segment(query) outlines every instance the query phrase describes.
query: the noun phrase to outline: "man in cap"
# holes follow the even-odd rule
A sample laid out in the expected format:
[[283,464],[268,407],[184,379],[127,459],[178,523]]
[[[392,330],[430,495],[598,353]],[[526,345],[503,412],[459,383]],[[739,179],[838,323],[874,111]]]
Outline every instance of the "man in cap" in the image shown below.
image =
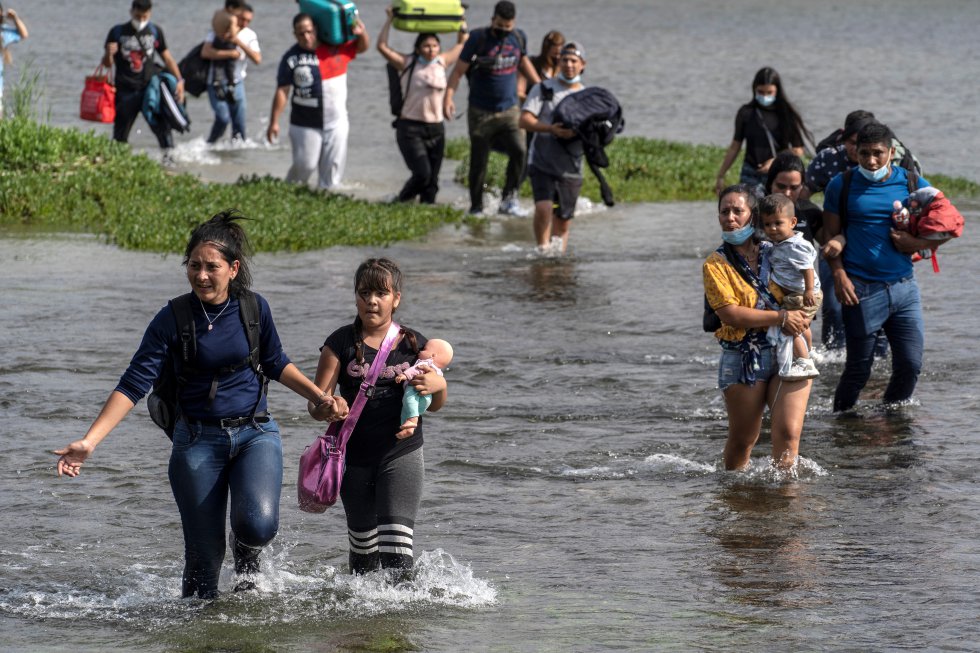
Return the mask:
[[561,50],[558,76],[545,80],[532,89],[522,109],[520,126],[532,134],[529,157],[529,172],[534,202],[534,231],[539,251],[546,253],[564,253],[567,247],[570,222],[574,215],[575,205],[582,186],[582,163],[584,152],[581,141],[575,138],[575,132],[552,120],[553,111],[564,98],[583,89],[581,78],[586,62],[584,49],[579,42],[572,41],[565,44]]

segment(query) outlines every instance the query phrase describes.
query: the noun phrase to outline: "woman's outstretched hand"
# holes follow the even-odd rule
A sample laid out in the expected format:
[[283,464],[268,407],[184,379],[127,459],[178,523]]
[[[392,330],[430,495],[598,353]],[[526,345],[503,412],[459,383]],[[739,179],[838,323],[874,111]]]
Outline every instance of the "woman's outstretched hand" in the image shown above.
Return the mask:
[[71,477],[76,477],[80,472],[81,467],[94,449],[92,445],[84,440],[77,440],[61,449],[53,451],[53,453],[60,456],[57,465],[58,476],[65,475]]

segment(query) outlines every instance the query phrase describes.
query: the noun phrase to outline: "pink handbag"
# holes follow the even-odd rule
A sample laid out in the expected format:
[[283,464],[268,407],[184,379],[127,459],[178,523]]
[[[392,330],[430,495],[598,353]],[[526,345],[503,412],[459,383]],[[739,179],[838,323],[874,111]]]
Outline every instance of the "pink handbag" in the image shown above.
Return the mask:
[[331,423],[325,433],[317,438],[306,449],[301,457],[297,485],[297,496],[300,509],[306,512],[321,513],[334,504],[338,499],[345,468],[346,445],[368,398],[373,396],[375,383],[383,368],[400,330],[400,326],[393,321],[364,380],[345,420]]

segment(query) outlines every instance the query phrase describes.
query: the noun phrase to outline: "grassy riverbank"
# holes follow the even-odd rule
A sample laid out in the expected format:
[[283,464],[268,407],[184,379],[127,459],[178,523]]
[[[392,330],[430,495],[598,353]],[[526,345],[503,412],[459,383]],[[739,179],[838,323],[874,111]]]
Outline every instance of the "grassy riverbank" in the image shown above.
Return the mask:
[[[603,173],[613,190],[617,202],[644,202],[714,200],[715,178],[726,148],[707,145],[696,145],[635,137],[622,137],[615,140],[606,150],[611,164]],[[926,170],[925,177],[954,201],[958,198],[980,197],[980,184],[966,179],[946,176]],[[469,141],[465,138],[454,138],[447,143],[446,157],[460,161],[455,173],[456,180],[465,185],[468,172],[469,156]],[[499,188],[503,185],[507,158],[498,153],[492,153],[487,175],[487,186]],[[590,171],[585,170],[582,194],[595,202],[601,201],[598,185]],[[737,184],[741,158],[729,170],[726,181]],[[523,196],[530,196],[529,184],[525,183],[521,190]]]
[[95,233],[124,248],[164,252],[181,252],[192,227],[222,209],[236,207],[255,220],[247,225],[254,247],[260,251],[324,249],[336,245],[379,245],[423,236],[441,225],[462,220],[460,212],[447,207],[378,204],[313,190],[268,177],[243,179],[233,184],[207,184],[187,174],[170,174],[145,155],[132,155],[128,146],[76,129],[58,129],[23,119],[0,120],[0,228],[72,231]]
[[[92,232],[124,248],[164,252],[180,252],[192,227],[216,212],[234,206],[255,220],[247,228],[257,251],[310,250],[342,245],[354,246],[377,245],[422,237],[440,225],[462,222],[461,213],[449,207],[375,203],[312,190],[269,177],[251,177],[232,184],[205,183],[188,174],[170,174],[145,155],[132,154],[129,147],[88,132],[50,127],[22,117],[0,121],[0,229]],[[608,150],[611,163],[606,175],[619,202],[642,202],[712,200],[714,179],[723,148],[629,137],[617,139]],[[928,179],[953,199],[980,196],[980,183],[927,172]],[[449,141],[446,158],[461,160],[455,176],[465,185],[469,142],[462,138]],[[504,157],[493,154],[487,184],[500,187],[504,174]],[[598,187],[592,175],[586,172],[583,195],[600,202]],[[730,182],[736,181],[737,163],[729,174]]]

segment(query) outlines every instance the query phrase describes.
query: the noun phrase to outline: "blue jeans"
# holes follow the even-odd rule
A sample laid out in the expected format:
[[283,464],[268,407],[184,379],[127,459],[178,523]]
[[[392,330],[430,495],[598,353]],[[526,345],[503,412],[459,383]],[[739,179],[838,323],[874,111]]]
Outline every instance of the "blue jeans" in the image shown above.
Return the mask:
[[232,124],[232,138],[245,139],[246,101],[243,82],[239,82],[233,86],[225,87],[231,92],[231,97],[223,100],[218,98],[216,88],[213,84],[208,86],[208,95],[211,106],[215,114],[215,120],[208,138],[207,143],[215,143],[222,137],[228,125]]
[[845,334],[843,320],[841,313],[841,305],[835,294],[833,276],[828,263],[820,256],[818,271],[821,285],[824,290],[824,297],[821,306],[821,318],[823,322],[821,330],[821,342],[828,349],[844,348],[845,344]]
[[180,512],[185,544],[185,566],[183,574],[182,596],[216,597],[219,574],[225,552],[225,528],[229,490],[231,498],[231,526],[238,544],[236,554],[251,550],[253,557],[276,536],[279,524],[279,504],[282,480],[282,449],[278,424],[270,417],[266,423],[253,423],[238,427],[226,428],[181,420],[176,424],[169,466],[169,477],[173,493]]
[[[818,270],[821,286],[825,289],[821,309],[822,326],[821,331],[821,341],[827,350],[844,348],[846,344],[845,328],[841,311],[841,305],[835,294],[833,276],[828,263],[820,256]],[[888,353],[888,341],[883,330],[877,332],[874,352],[876,357],[885,357]]]
[[885,404],[906,400],[912,396],[922,364],[924,341],[924,326],[919,289],[914,277],[910,277],[894,283],[872,282],[850,277],[860,302],[854,306],[842,306],[842,313],[846,335],[846,364],[835,392],[834,411],[848,410],[854,406],[861,391],[870,377],[878,331],[884,329],[892,350],[892,375],[883,397]]

